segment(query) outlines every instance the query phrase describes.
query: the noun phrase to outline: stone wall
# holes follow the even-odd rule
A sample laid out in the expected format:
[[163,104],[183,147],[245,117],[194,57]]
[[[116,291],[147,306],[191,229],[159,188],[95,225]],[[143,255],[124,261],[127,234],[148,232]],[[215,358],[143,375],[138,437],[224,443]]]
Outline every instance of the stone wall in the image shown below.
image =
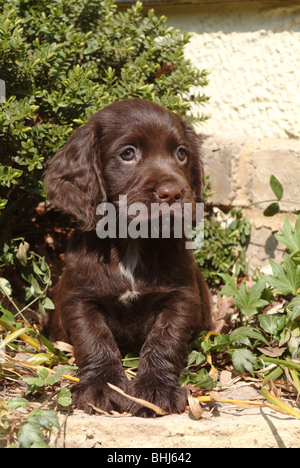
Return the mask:
[[292,136],[300,137],[300,2],[280,1],[228,1],[221,0],[208,2],[199,0],[197,4],[167,4],[155,7],[156,12],[167,15],[169,25],[192,34],[190,43],[186,48],[186,55],[197,68],[209,70],[209,84],[204,91],[210,98],[210,102],[203,107],[195,109],[210,115],[211,119],[201,127],[201,131],[210,135],[229,135],[262,138],[270,137],[285,138]]
[[[242,209],[252,224],[252,234],[248,252],[251,268],[267,264],[270,257],[280,260],[284,247],[277,242],[273,234],[281,230],[286,216],[294,223],[295,216],[290,214],[291,209],[300,207],[300,117],[300,3],[292,1],[254,1],[250,2],[225,0],[213,1],[198,0],[197,4],[165,4],[155,7],[156,12],[167,16],[169,25],[193,34],[185,53],[195,66],[209,71],[209,85],[203,90],[210,98],[209,103],[195,109],[212,117],[206,122],[198,126],[199,132],[206,135],[203,150],[207,169],[210,173],[212,189],[216,192],[212,200],[226,211],[231,207],[249,207]],[[260,204],[261,201],[275,198],[268,184],[272,173],[282,182],[284,194],[280,213],[271,218],[263,217],[263,210],[270,203]]]
[[[243,208],[243,212],[252,224],[252,232],[248,252],[249,264],[253,268],[267,264],[270,257],[280,261],[284,252],[283,246],[278,244],[274,234],[281,230],[286,216],[293,225],[297,216],[291,214],[291,210],[300,209],[300,140],[263,139],[254,141],[250,139],[236,139],[209,137],[203,143],[203,154],[206,165],[206,171],[210,173],[210,177],[212,189],[215,193],[212,198],[213,203],[226,210],[232,207]],[[264,217],[263,211],[275,197],[268,182],[271,174],[275,175],[282,184],[284,189],[283,197],[280,203],[281,212],[273,217]]]

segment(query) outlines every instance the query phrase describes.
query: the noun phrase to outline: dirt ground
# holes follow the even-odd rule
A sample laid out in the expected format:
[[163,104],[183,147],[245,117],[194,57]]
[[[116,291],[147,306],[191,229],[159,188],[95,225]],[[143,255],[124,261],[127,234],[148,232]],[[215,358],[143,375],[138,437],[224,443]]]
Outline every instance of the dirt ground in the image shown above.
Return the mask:
[[[60,435],[52,434],[51,447],[66,448],[227,448],[300,448],[300,423],[299,419],[284,415],[265,407],[243,407],[219,403],[207,403],[201,419],[196,420],[192,414],[170,415],[148,419],[126,416],[117,418],[101,415],[88,415],[80,411],[76,411],[69,415],[61,413],[59,417],[61,422],[62,430]],[[262,401],[260,394],[254,386],[241,384],[222,391],[222,398]]]

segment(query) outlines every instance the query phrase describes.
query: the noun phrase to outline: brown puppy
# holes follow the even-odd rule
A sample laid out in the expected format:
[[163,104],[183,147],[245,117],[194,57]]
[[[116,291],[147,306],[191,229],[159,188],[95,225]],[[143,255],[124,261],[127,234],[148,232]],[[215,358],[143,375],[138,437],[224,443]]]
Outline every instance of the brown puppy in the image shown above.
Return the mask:
[[[55,311],[49,316],[48,330],[50,339],[70,342],[74,347],[74,352],[79,371],[80,383],[73,388],[75,405],[89,412],[88,402],[105,410],[127,410],[139,416],[153,416],[154,412],[134,403],[130,403],[108,387],[107,381],[138,397],[153,402],[168,412],[177,413],[184,411],[186,403],[185,391],[178,385],[178,378],[187,358],[189,345],[199,332],[210,328],[211,319],[208,292],[204,281],[194,261],[192,250],[186,248],[184,237],[178,238],[171,234],[168,239],[159,235],[154,238],[109,237],[100,239],[96,232],[97,221],[96,208],[102,202],[112,202],[119,217],[120,195],[127,196],[127,204],[140,203],[150,209],[152,203],[183,204],[201,202],[203,175],[197,134],[181,117],[149,101],[135,99],[110,105],[93,115],[87,124],[77,130],[68,142],[51,161],[46,176],[49,199],[58,210],[74,215],[79,224],[69,246],[64,274],[54,290]],[[123,371],[120,353],[140,351],[140,362],[137,377],[129,383]]]

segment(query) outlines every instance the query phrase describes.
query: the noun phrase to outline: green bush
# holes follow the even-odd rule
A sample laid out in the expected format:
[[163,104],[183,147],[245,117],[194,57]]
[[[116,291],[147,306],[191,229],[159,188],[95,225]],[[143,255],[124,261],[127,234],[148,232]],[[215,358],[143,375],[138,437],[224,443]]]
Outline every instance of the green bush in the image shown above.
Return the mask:
[[271,269],[270,274],[265,275],[258,271],[251,279],[251,286],[244,281],[239,285],[231,274],[220,273],[225,284],[218,294],[232,297],[236,312],[232,317],[235,322],[230,333],[217,333],[213,332],[211,336],[205,334],[194,343],[195,349],[190,353],[187,372],[181,376],[181,385],[190,383],[203,388],[212,388],[219,384],[217,380],[218,374],[214,367],[213,377],[205,368],[208,361],[208,355],[214,355],[215,365],[222,369],[221,361],[226,362],[226,355],[229,356],[235,370],[242,374],[250,374],[262,383],[262,395],[267,399],[286,412],[300,418],[300,413],[289,406],[283,406],[281,401],[273,397],[265,388],[271,381],[284,378],[293,386],[291,391],[287,385],[285,390],[292,393],[296,391],[297,399],[300,391],[300,329],[299,325],[300,315],[300,214],[293,227],[286,218],[281,234],[275,234],[276,239],[287,249],[281,264],[269,259]]
[[[119,12],[113,0],[52,0],[48,2],[37,0],[0,0],[0,78],[6,83],[6,100],[0,99],[0,257],[1,277],[6,276],[5,267],[23,269],[27,266],[18,260],[18,252],[24,248],[25,242],[31,242],[29,233],[36,229],[36,207],[45,197],[42,175],[46,163],[66,141],[75,128],[84,124],[92,113],[115,101],[136,97],[149,99],[157,102],[169,109],[200,120],[206,117],[191,115],[191,102],[204,102],[207,98],[202,94],[201,87],[206,84],[206,73],[197,71],[184,57],[183,49],[190,36],[166,26],[166,17],[156,17],[153,10],[144,15],[142,3],[138,2],[128,10]],[[32,295],[22,299],[31,303],[33,294],[45,308],[50,301],[43,302],[43,290],[33,280],[38,267],[35,261],[36,267],[32,274],[22,272],[23,278],[30,285]],[[33,253],[28,249],[28,258],[33,259]],[[196,93],[191,95],[192,86]],[[48,276],[45,285],[50,284]]]
[[206,281],[211,287],[217,287],[223,282],[221,274],[228,273],[237,278],[241,275],[248,275],[248,265],[246,255],[246,250],[251,230],[250,222],[237,210],[232,210],[230,222],[226,221],[220,222],[217,214],[213,211],[206,216],[204,220],[204,241],[202,247],[194,252],[196,261],[203,274]]

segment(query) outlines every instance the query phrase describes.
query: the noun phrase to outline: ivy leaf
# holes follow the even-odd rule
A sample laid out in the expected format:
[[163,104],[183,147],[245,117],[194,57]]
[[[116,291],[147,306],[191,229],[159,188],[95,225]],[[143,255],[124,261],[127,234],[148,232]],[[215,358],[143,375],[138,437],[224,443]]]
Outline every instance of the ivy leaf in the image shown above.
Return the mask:
[[254,376],[254,372],[253,365],[254,367],[257,363],[257,359],[256,358],[250,350],[244,348],[238,349],[237,349],[233,351],[232,357],[232,361],[234,368],[243,374],[247,372]]
[[187,366],[188,367],[193,364],[198,365],[205,360],[205,355],[199,351],[193,350],[189,355],[188,359]]
[[282,185],[277,178],[273,175],[271,175],[270,178],[270,185],[273,192],[278,200],[282,200],[281,199],[283,195],[283,189]]
[[15,410],[18,408],[23,407],[21,408],[26,408],[27,404],[27,401],[23,398],[19,396],[17,396],[17,397],[8,401],[7,406],[9,408],[14,411]]
[[63,388],[59,393],[58,398],[57,400],[60,405],[65,407],[71,405],[72,403],[72,395],[69,389],[65,388]]
[[216,381],[212,379],[212,378],[206,370],[207,369],[202,369],[197,373],[191,373],[184,375],[184,374],[180,376],[179,381],[181,386],[184,386],[190,383],[191,384],[201,388],[207,389],[211,389],[215,387],[216,383]]
[[22,426],[18,432],[18,440],[22,447],[25,448],[31,448],[33,444],[36,444],[43,443],[43,438],[42,440],[43,433],[41,429],[35,424],[31,422],[29,422]]
[[29,423],[43,428],[50,431],[54,428],[58,429],[59,431],[60,427],[59,422],[57,418],[57,412],[54,410],[47,410],[35,409],[31,414],[28,421]]

